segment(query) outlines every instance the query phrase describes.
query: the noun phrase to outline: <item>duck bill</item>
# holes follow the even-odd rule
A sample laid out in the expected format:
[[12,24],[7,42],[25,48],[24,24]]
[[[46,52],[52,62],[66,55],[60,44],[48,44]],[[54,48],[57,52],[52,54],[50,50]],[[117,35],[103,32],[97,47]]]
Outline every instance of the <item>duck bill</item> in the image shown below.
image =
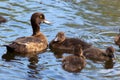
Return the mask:
[[115,54],[113,54],[112,59],[113,60],[117,59],[116,58]]
[[43,23],[50,24],[52,23],[47,20],[44,20]]
[[58,37],[57,36],[54,40],[56,43],[58,41]]
[[116,58],[112,58],[113,62]]

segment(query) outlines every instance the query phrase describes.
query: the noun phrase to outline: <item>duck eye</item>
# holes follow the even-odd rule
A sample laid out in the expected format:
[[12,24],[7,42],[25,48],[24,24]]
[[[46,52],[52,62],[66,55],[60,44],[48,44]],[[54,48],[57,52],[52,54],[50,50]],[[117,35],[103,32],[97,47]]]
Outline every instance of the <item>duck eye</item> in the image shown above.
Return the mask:
[[40,16],[38,17],[41,19],[44,17]]

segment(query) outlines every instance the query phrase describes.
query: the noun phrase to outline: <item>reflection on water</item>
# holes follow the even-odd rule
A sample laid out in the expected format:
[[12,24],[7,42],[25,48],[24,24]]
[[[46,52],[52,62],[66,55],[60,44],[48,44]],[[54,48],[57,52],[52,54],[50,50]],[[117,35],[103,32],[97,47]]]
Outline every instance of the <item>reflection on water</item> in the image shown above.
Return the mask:
[[[118,33],[120,26],[120,1],[118,0],[1,0],[0,3],[0,16],[2,16],[7,19],[7,22],[5,23],[0,24],[0,53],[1,57],[0,62],[0,73],[1,71],[0,78],[2,80],[34,80],[40,80],[38,79],[47,80],[51,79],[60,80],[82,80],[80,79],[91,80],[95,79],[103,80],[101,79],[110,80],[119,80],[120,78],[119,73],[120,75],[120,64],[119,66],[120,59],[119,55],[120,55],[119,47],[114,44],[114,36]],[[48,38],[48,42],[50,42],[55,36],[59,31],[64,31],[68,37],[77,37],[82,39],[93,44],[95,46],[103,49],[107,47],[112,45],[116,50],[116,55],[117,57],[115,61],[116,62],[110,61],[103,63],[95,63],[89,60],[87,60],[87,64],[85,68],[79,73],[70,73],[62,69],[61,65],[61,61],[63,54],[59,54],[48,51],[45,52],[41,54],[30,56],[32,57],[27,57],[17,56],[13,54],[6,54],[6,48],[1,45],[9,44],[12,41],[16,39],[18,37],[24,36],[28,36],[32,34],[32,31],[30,23],[30,18],[32,13],[34,13],[35,12],[43,12],[48,20],[52,22],[53,23],[52,25],[48,25],[42,24],[41,28],[41,32],[43,32],[46,36]],[[7,77],[3,76],[6,75]]]
[[108,61],[106,61],[104,66],[106,70],[107,69],[112,69],[115,63],[113,62],[115,61],[110,60]]

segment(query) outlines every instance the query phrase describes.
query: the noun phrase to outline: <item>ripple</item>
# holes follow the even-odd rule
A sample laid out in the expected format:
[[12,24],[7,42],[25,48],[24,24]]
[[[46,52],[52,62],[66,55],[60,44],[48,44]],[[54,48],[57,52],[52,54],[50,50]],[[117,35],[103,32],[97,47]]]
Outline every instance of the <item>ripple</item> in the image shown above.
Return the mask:
[[[93,46],[103,49],[106,49],[107,46],[113,46],[116,50],[115,55],[116,53],[117,59],[115,63],[110,70],[105,68],[105,63],[96,63],[89,60],[87,60],[87,64],[86,66],[81,72],[77,73],[70,73],[63,70],[61,65],[62,55],[57,55],[52,52],[49,51],[49,50],[41,54],[37,55],[38,57],[38,62],[36,62],[33,66],[29,60],[30,57],[15,56],[14,58],[9,61],[5,61],[4,59],[0,59],[0,79],[7,80],[27,80],[40,80],[38,79],[47,80],[51,79],[60,80],[92,80],[101,80],[103,79],[108,80],[112,79],[113,80],[119,80],[120,68],[120,57],[119,59],[120,52],[118,47],[114,43],[114,36],[118,34],[119,33],[120,23],[120,9],[119,0],[102,0],[98,1],[92,0],[8,0],[1,0],[0,3],[0,15],[5,17],[8,21],[5,23],[0,24],[0,32],[1,30],[0,39],[0,50],[1,50],[0,54],[1,56],[6,52],[6,48],[1,45],[9,44],[12,41],[19,37],[24,36],[28,36],[32,34],[32,29],[30,23],[30,18],[32,13],[37,12],[43,12],[45,15],[47,20],[51,21],[54,24],[50,25],[42,24],[41,27],[41,32],[43,32],[47,37],[49,42],[54,38],[59,31],[64,31],[66,35],[66,36],[79,38],[93,44]],[[8,77],[4,77],[5,74]]]

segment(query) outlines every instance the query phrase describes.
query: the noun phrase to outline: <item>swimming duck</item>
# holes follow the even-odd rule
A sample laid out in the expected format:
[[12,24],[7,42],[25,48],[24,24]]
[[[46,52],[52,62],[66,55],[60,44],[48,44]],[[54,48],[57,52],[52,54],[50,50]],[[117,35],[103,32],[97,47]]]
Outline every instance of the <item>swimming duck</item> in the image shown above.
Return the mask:
[[83,51],[83,55],[88,59],[90,59],[94,61],[107,61],[111,59],[114,60],[115,58],[114,54],[115,50],[111,45],[109,48],[108,46],[106,50],[103,50],[95,47],[91,47]]
[[74,54],[69,56],[64,57],[62,61],[62,65],[63,69],[67,70],[65,71],[74,72],[78,72],[82,70],[85,66],[86,65],[85,58],[83,55],[83,52],[81,47],[80,46],[76,46],[74,49]]
[[26,37],[22,37],[18,38],[10,44],[5,46],[7,47],[7,51],[11,52],[22,53],[37,53],[42,51],[46,49],[48,45],[47,38],[44,36],[45,35],[40,32],[40,27],[38,26],[42,23],[45,23],[50,24],[50,22],[46,20],[44,14],[39,12],[35,12],[37,13],[32,14],[31,19],[31,23],[33,31],[33,32],[32,36]]
[[114,40],[115,44],[119,46],[120,49],[120,28],[119,30],[119,34],[115,36],[115,39]]
[[0,23],[2,23],[7,21],[4,17],[0,16]]
[[58,32],[58,33],[55,38],[55,39],[52,40],[49,44],[49,48],[54,51],[54,50],[58,50],[62,51],[62,50],[67,52],[71,51],[69,52],[73,51],[75,46],[77,45],[81,45],[82,49],[83,50],[84,50],[92,46],[92,45],[80,39],[76,38],[69,38],[65,36],[64,32]]

